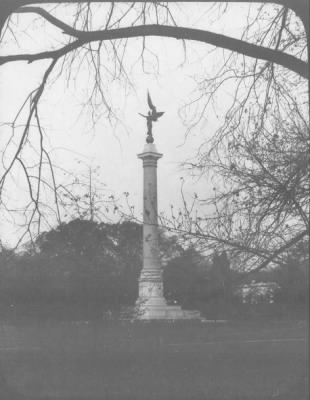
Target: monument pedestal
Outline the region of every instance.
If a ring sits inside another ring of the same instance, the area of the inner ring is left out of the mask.
[[[142,320],[165,319],[171,320],[184,319],[200,319],[200,313],[196,311],[188,311],[184,310],[178,305],[168,305],[163,294],[163,286],[161,270],[157,269],[151,270],[142,270],[139,282],[139,297],[136,303],[136,317]]]

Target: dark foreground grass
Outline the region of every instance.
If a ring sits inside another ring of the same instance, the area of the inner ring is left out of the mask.
[[[152,323],[147,324],[115,323],[63,323],[49,322],[41,325],[23,324],[12,326],[3,325],[0,329],[0,358],[2,374],[7,380],[2,385],[1,400],[17,398],[25,399],[108,400],[146,399],[155,400],[203,399],[210,400],[266,400],[307,399],[308,354],[306,323],[289,322],[206,324],[174,324]]]

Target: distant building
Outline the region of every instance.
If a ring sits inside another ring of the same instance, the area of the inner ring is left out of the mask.
[[[249,283],[238,286],[236,290],[236,294],[240,299],[242,303],[254,304],[265,303],[270,303],[268,304],[274,303],[275,293],[281,287],[275,282],[257,282],[253,280]]]

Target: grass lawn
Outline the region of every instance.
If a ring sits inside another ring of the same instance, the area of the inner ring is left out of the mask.
[[[12,393],[0,396],[0,400],[13,399],[13,392],[21,393],[21,399],[67,399],[88,400],[98,399],[110,400],[141,399],[162,400],[166,399],[247,400],[283,400],[306,399],[308,368],[307,322],[246,322],[218,324],[178,323],[139,323],[119,322],[75,323],[53,321],[40,324],[26,323],[11,325],[0,324],[0,369],[9,387],[14,389]]]

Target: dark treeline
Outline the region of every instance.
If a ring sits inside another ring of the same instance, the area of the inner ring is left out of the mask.
[[[142,226],[133,222],[125,222],[117,224],[107,224],[77,219],[40,235],[34,245],[29,246],[23,253],[16,254],[11,250],[2,248],[0,255],[0,311],[2,316],[27,315],[31,309],[34,314],[42,316],[60,316],[76,318],[86,318],[102,316],[103,312],[118,313],[122,307],[134,305],[138,295],[138,279],[142,266]],[[176,237],[168,236],[161,233],[160,238],[161,259],[164,266],[164,287],[166,300],[171,303],[177,302],[187,309],[196,308],[210,317],[219,317],[248,316],[252,313],[262,312],[269,315],[289,314],[304,311],[307,302],[308,282],[304,266],[305,260],[301,261],[295,256],[283,267],[246,276],[231,268],[230,260],[226,253],[214,253],[212,257],[206,257],[192,247],[184,249],[178,242]],[[244,301],[236,288],[254,281],[258,282],[275,283],[277,288],[274,292],[271,302],[262,295],[260,305],[248,299]]]

